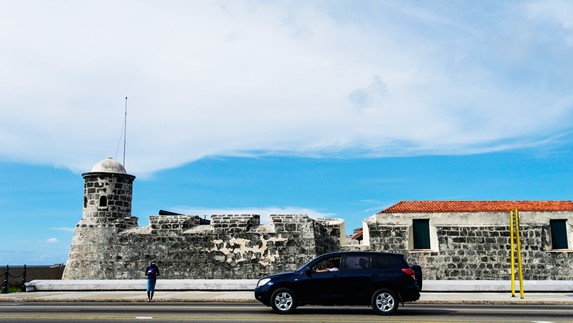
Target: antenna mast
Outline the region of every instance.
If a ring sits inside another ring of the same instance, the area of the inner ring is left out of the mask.
[[[124,136],[123,155],[123,163],[124,169],[126,165],[125,164],[126,146],[127,124],[127,97],[125,97],[125,108],[124,127]]]

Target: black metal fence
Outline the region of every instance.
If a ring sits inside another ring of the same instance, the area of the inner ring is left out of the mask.
[[[58,280],[62,278],[63,271],[65,267],[63,264],[58,264],[54,265],[35,265],[29,266],[25,265],[21,266],[11,266],[7,265],[4,267],[0,265],[1,293],[7,293],[11,291],[25,291],[25,284],[30,281],[37,279],[45,280],[48,279],[54,279]]]
[[[24,265],[23,270],[19,274],[15,274],[10,273],[9,265],[6,265],[5,271],[3,275],[3,281],[1,291],[3,294],[7,294],[10,286],[19,288],[21,292],[26,290],[25,283],[26,283],[27,267],[28,266]],[[18,282],[15,286],[12,281],[16,280]]]

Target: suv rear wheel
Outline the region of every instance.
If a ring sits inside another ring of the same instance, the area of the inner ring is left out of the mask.
[[[384,288],[376,291],[373,295],[371,299],[371,305],[373,309],[377,314],[382,315],[388,315],[393,314],[397,310],[399,303],[395,292],[389,289]]]
[[[296,296],[293,291],[287,288],[280,288],[272,293],[270,301],[271,301],[271,306],[274,312],[281,314],[288,314],[294,312],[297,306],[297,300]]]

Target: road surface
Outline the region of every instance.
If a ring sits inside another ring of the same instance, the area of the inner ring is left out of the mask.
[[[287,315],[277,315],[264,305],[248,303],[176,303],[92,302],[74,303],[26,302],[0,302],[0,322],[76,322],[80,321],[117,322],[151,321],[160,322],[307,322],[465,322],[494,322],[498,323],[519,322],[543,323],[548,322],[573,322],[573,305],[494,305],[408,304],[404,307],[400,307],[397,313],[391,316],[377,316],[370,308],[361,306],[345,307],[329,307],[307,306],[299,307],[295,314]]]

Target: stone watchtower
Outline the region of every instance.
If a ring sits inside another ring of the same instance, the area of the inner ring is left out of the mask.
[[[110,268],[109,264],[117,260],[117,254],[113,249],[113,245],[109,242],[120,232],[130,228],[137,227],[137,218],[131,216],[132,194],[132,187],[135,176],[127,174],[125,168],[118,162],[109,157],[95,165],[90,172],[82,174],[84,178],[84,189],[82,218],[76,226],[67,263],[63,275],[63,279],[104,279],[115,277],[114,268]],[[90,272],[85,272],[88,267]]]

